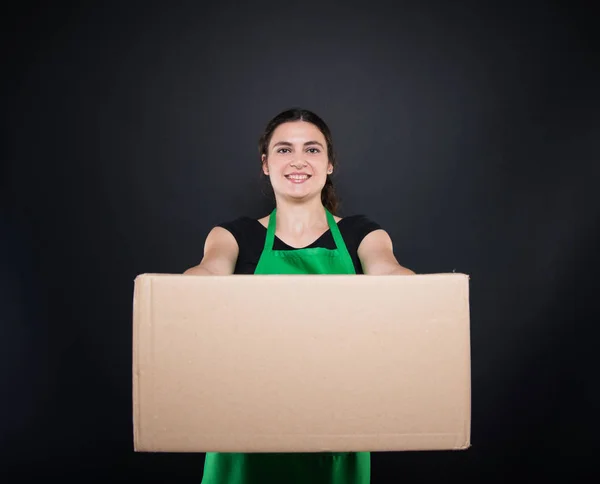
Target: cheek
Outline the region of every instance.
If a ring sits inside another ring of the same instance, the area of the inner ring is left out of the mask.
[[[325,157],[321,160],[319,160],[319,167],[322,171],[326,172],[332,168],[332,166],[327,157]]]

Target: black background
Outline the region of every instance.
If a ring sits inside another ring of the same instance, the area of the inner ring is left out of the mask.
[[[3,124],[1,206],[1,469],[3,482],[29,481],[46,475],[78,483],[120,478],[150,482],[201,482],[203,455],[134,454],[132,450],[131,377],[131,307],[134,276],[146,272],[179,273],[200,261],[205,236],[214,224],[243,215],[263,217],[272,205],[261,189],[257,141],[269,117],[293,105],[314,110],[331,125],[340,162],[335,179],[342,201],[342,215],[364,213],[384,226],[392,237],[398,261],[419,273],[460,271],[471,275],[473,447],[463,452],[373,453],[372,482],[494,482],[536,478],[577,482],[593,469],[596,417],[590,410],[599,407],[596,354],[599,315],[595,279],[598,275],[600,150],[598,38],[593,2],[340,2],[204,3],[198,2],[104,2],[19,2],[3,12]]]

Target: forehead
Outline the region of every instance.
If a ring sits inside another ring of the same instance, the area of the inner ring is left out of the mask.
[[[312,123],[301,121],[296,121],[292,122],[287,122],[278,126],[273,133],[270,144],[273,144],[281,141],[285,141],[293,143],[303,143],[307,141],[318,141],[325,145],[326,141],[324,136],[318,128]]]

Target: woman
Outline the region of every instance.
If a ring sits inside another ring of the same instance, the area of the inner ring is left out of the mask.
[[[262,170],[269,179],[275,195],[275,207],[270,214],[258,220],[244,217],[216,226],[210,231],[205,242],[203,259],[200,264],[187,270],[184,274],[197,275],[253,274],[335,274],[410,275],[415,273],[400,265],[394,256],[390,237],[380,226],[366,217],[357,215],[341,218],[336,215],[337,203],[331,177],[336,166],[331,133],[324,121],[314,113],[300,109],[291,109],[281,113],[269,122],[259,142]],[[366,452],[352,453],[314,453],[268,454],[207,453],[202,484],[260,483],[361,484],[370,482],[370,454]]]

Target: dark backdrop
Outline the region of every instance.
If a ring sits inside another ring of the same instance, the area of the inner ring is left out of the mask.
[[[372,482],[490,482],[559,477],[574,483],[592,468],[595,417],[589,410],[599,404],[595,365],[599,317],[595,284],[599,266],[599,122],[597,26],[591,2],[378,2],[348,3],[275,2],[247,5],[242,2],[103,2],[20,2],[3,13],[3,121],[1,243],[1,479],[9,482],[47,476],[81,482],[121,477],[148,482],[200,482],[203,455],[153,455],[132,453],[131,374],[131,307],[134,276],[146,272],[179,273],[200,261],[205,236],[215,223],[244,215],[263,217],[272,205],[261,192],[257,140],[268,118],[287,107],[299,105],[317,111],[331,126],[340,160],[336,179],[344,214],[364,213],[383,225],[392,236],[398,261],[420,273],[458,271],[471,275],[473,447],[465,452],[374,453]]]

